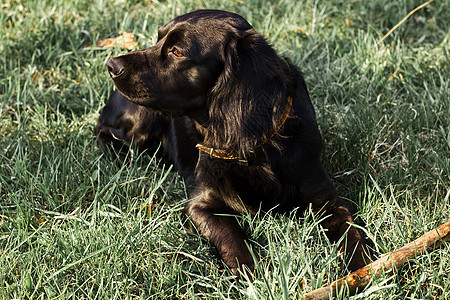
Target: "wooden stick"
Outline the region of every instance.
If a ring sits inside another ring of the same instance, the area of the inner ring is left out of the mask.
[[[399,249],[384,255],[379,259],[364,267],[334,282],[329,285],[310,292],[303,296],[303,300],[309,300],[330,299],[330,296],[336,295],[346,284],[351,296],[363,290],[364,287],[367,286],[371,279],[376,277],[380,274],[382,270],[388,270],[394,267],[394,268],[399,269],[404,263],[427,250],[439,247],[443,241],[450,242],[450,221],[430,231],[421,237]]]

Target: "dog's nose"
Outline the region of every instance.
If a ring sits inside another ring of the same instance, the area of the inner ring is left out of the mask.
[[[122,62],[122,60],[116,58],[112,58],[107,61],[107,67],[111,77],[114,79],[120,76],[125,72],[125,68]]]

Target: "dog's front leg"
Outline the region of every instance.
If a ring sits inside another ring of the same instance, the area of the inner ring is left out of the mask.
[[[254,264],[252,256],[247,246],[247,237],[235,218],[226,214],[236,213],[227,206],[216,192],[203,188],[197,191],[193,196],[191,201],[186,204],[185,209],[185,213],[192,221],[200,234],[218,249],[221,257],[225,263],[238,278],[240,277],[240,271],[245,272],[249,275],[251,275],[248,271],[253,272],[254,268]]]
[[[371,255],[366,245],[365,240],[362,236],[360,231],[356,227],[352,226],[354,222],[347,204],[338,197],[335,201],[331,201],[327,208],[327,212],[332,214],[329,217],[322,221],[321,225],[328,230],[327,235],[331,241],[336,242],[343,236],[346,235],[340,244],[340,251],[344,254],[347,267],[350,271],[355,271],[364,266],[372,261]]]

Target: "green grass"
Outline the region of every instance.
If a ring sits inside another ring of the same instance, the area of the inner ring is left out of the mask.
[[[175,16],[199,8],[220,8],[241,13],[283,55],[288,57],[303,69],[325,143],[324,161],[342,196],[354,203],[358,224],[363,227],[377,256],[398,248],[450,219],[450,161],[449,32],[450,8],[447,1],[435,1],[418,11],[379,44],[382,37],[421,2],[408,0],[392,1],[308,1],[220,1],[216,0],[146,1],[82,0],[78,1],[2,0],[0,12],[0,236],[0,298],[5,299],[177,298],[194,299],[292,299],[345,275],[340,268],[335,245],[330,244],[318,224],[320,217],[307,213],[304,218],[263,216],[243,216],[238,219],[250,234],[253,249],[262,257],[254,283],[237,282],[204,239],[186,234],[183,225],[182,206],[188,199],[186,188],[179,176],[147,155],[130,152],[125,164],[114,163],[101,156],[92,133],[98,114],[113,87],[105,68],[106,59],[124,50],[86,46],[99,40],[116,36],[120,30],[134,33],[141,49],[155,43],[157,29]],[[359,299],[450,299],[450,247],[449,243],[414,259],[392,274],[382,274]]]

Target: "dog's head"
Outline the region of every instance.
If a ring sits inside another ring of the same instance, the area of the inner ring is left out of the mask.
[[[230,151],[244,151],[253,147],[263,135],[269,131],[286,102],[286,74],[290,71],[286,61],[278,56],[275,52],[244,18],[236,14],[217,10],[199,10],[177,17],[159,30],[157,44],[149,48],[131,52],[125,55],[113,58],[108,61],[108,69],[118,90],[130,100],[140,105],[170,112],[187,113],[194,110],[203,109],[208,117],[207,123],[210,134],[210,146],[221,147]]]
[[[118,90],[130,100],[141,105],[163,110],[176,111],[201,107],[205,105],[208,92],[214,85],[224,66],[224,58],[225,47],[230,38],[230,34],[238,29],[245,31],[251,28],[245,20],[234,14],[218,11],[204,10],[190,13],[176,18],[159,30],[157,44],[149,48],[131,52],[125,55],[113,58],[108,61],[108,69]]]

